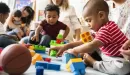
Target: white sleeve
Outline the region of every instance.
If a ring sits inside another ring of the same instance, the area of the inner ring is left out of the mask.
[[[81,25],[76,14],[74,7],[70,6],[71,9],[69,15],[70,13],[69,19],[70,17],[70,21],[73,26],[75,30],[81,28]]]

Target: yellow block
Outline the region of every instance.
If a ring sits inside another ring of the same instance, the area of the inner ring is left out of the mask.
[[[92,37],[90,33],[91,32],[86,32],[82,34],[81,33],[80,37],[83,43],[86,43],[92,41]]]
[[[31,54],[32,58],[35,54],[35,51],[33,50],[29,50]]]
[[[37,60],[38,61],[42,61],[43,59],[41,55],[37,53],[32,57],[32,64],[35,64]]]
[[[34,50],[34,46],[29,46],[30,51],[31,50]]]

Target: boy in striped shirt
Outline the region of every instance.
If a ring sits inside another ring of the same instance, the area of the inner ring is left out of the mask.
[[[70,43],[60,47],[50,48],[53,49],[54,49],[58,51],[58,54],[56,55],[60,55],[65,50],[67,50],[66,53],[67,52],[73,54],[76,56],[80,53],[85,53],[84,56],[84,62],[88,64],[94,68],[95,69],[102,72],[110,74],[117,74],[124,75],[130,72],[130,63],[125,60],[119,51],[123,44],[128,40],[126,36],[125,36],[114,22],[110,21],[109,22],[108,16],[109,12],[109,8],[107,4],[104,0],[89,0],[87,4],[85,6],[83,12],[83,16],[86,22],[87,22],[90,27],[90,28],[96,32],[94,40],[88,43],[83,44],[81,41],[77,42]],[[99,53],[102,59],[102,61],[97,61],[87,54],[87,53],[91,53],[95,51],[97,48],[97,51],[99,47],[100,49],[100,53]],[[71,49],[68,48],[73,48]]]

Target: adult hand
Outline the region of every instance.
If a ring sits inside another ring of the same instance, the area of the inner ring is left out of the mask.
[[[128,50],[120,50],[122,55],[123,55],[125,59],[130,60],[130,49]]]

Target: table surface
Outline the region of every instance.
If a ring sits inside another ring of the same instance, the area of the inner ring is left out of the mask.
[[[68,73],[65,69],[65,64],[62,63],[62,59],[60,56],[59,58],[51,57],[46,54],[42,54],[43,57],[48,57],[52,59],[51,61],[52,63],[56,63],[61,65],[61,70],[60,71],[48,70],[44,70],[44,75],[53,75],[57,74],[62,75],[73,75],[73,73],[69,72]],[[107,75],[109,74],[105,74],[95,70],[89,67],[87,67],[85,71],[86,71],[86,74],[84,75]],[[35,65],[31,65],[29,68],[23,75],[36,75],[36,72]],[[0,75],[8,75],[8,74],[2,71],[1,70]]]

